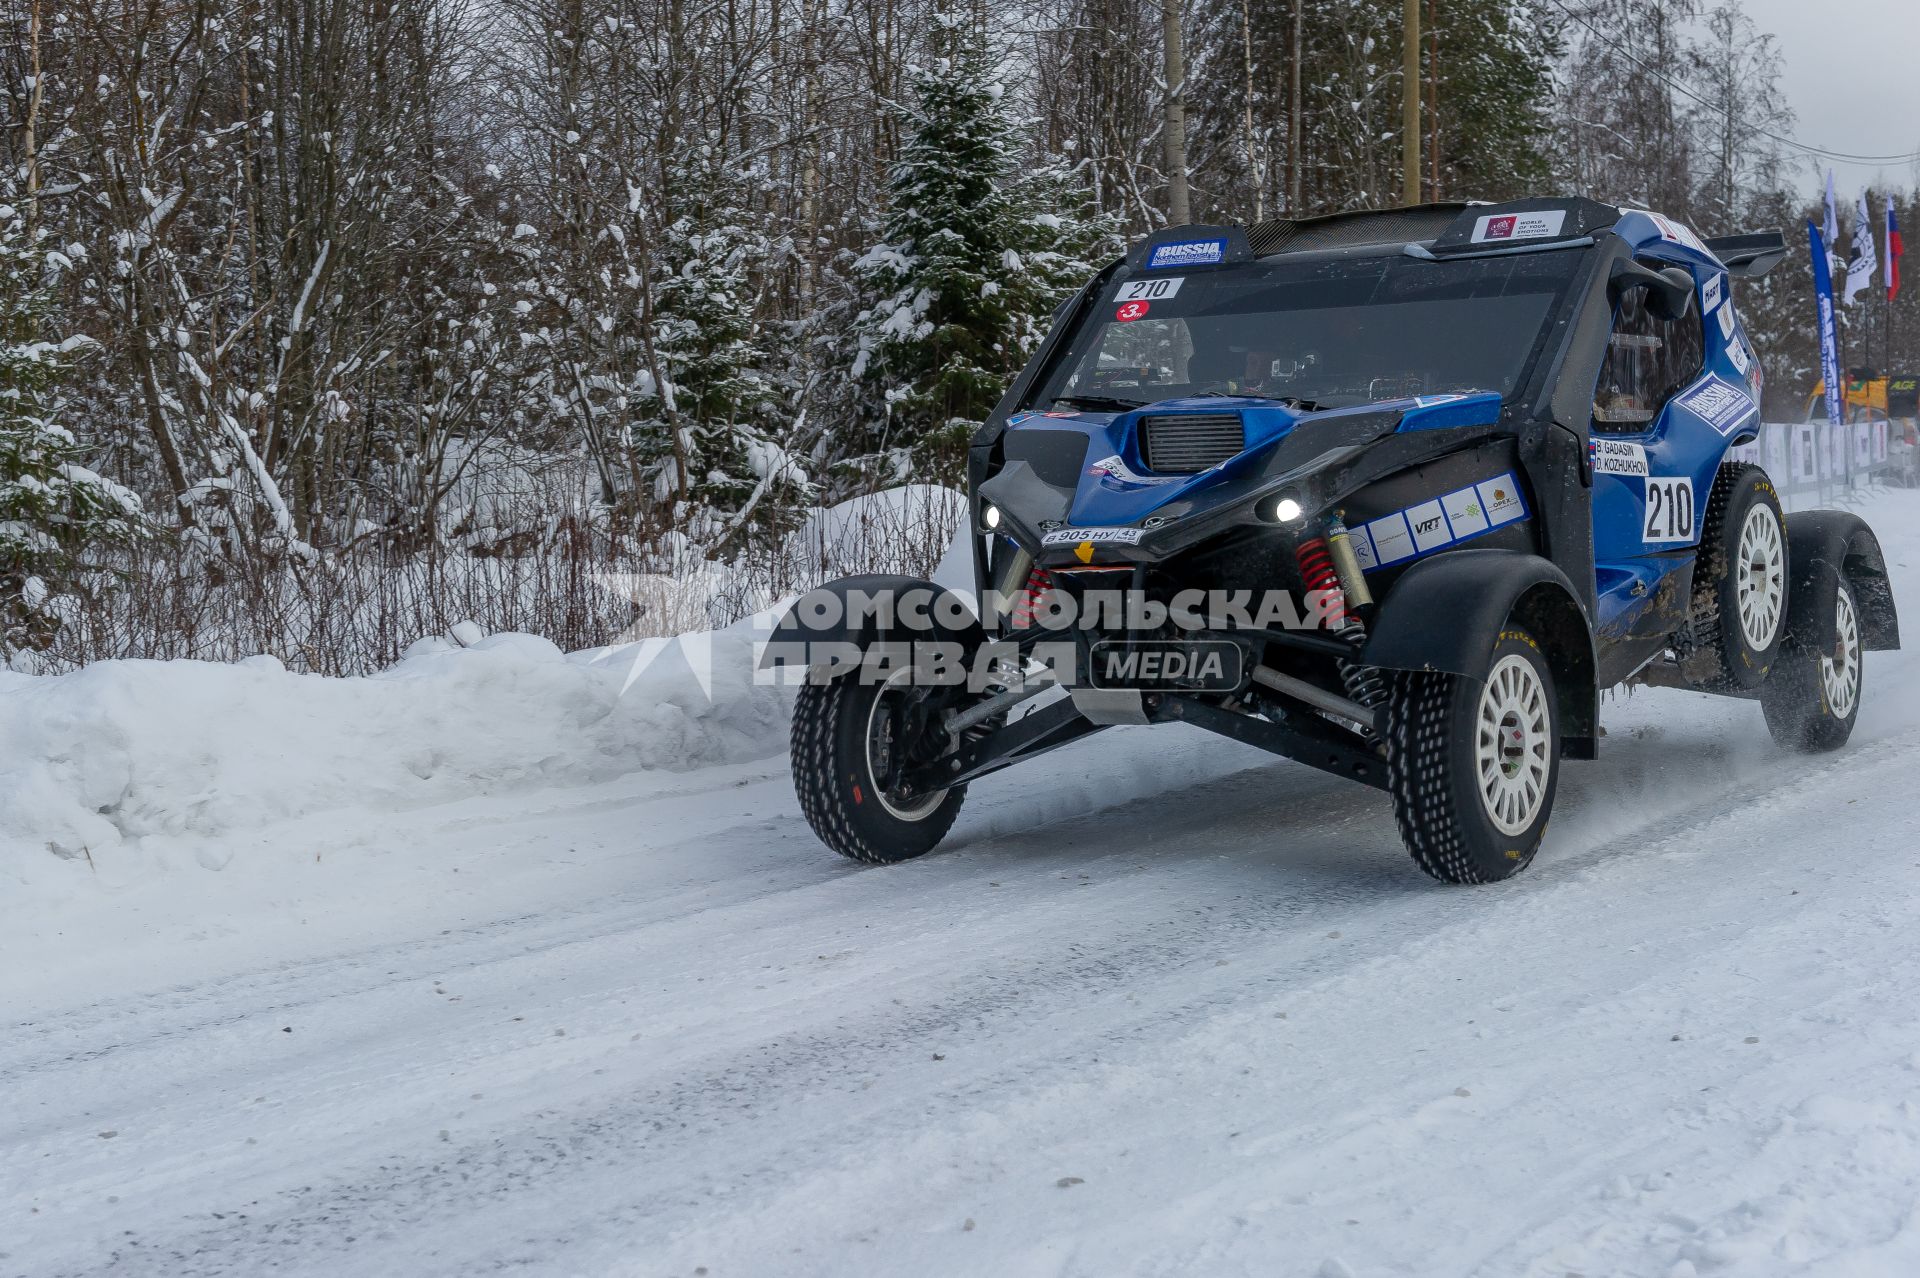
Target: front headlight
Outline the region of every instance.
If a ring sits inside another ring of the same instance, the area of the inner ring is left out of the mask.
[[[1300,519],[1305,511],[1298,500],[1290,495],[1283,494],[1272,501],[1269,510],[1271,518],[1280,523],[1291,523]]]
[[[982,506],[980,517],[981,526],[987,531],[991,532],[997,530],[1001,523],[1001,513],[995,505],[989,503]]]

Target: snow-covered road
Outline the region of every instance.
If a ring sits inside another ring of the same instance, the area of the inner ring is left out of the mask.
[[[950,844],[923,861],[873,871],[837,859],[805,832],[781,760],[462,800],[404,812],[327,812],[232,837],[276,850],[191,879],[192,902],[117,897],[40,925],[33,945],[0,949],[0,1274],[468,1274],[493,1270],[644,1275],[899,1274],[1915,1275],[1920,1266],[1920,657],[1870,657],[1861,729],[1847,752],[1805,761],[1772,748],[1756,707],[1661,691],[1611,703],[1601,761],[1568,765],[1547,849],[1528,874],[1498,887],[1444,890],[1418,874],[1399,847],[1384,797],[1185,728],[1116,730],[975,786]],[[1920,608],[1920,516],[1897,494],[1868,511],[1889,544],[1900,602]]]

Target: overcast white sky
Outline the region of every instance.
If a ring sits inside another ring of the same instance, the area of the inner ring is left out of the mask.
[[[1776,34],[1785,62],[1784,88],[1799,118],[1793,133],[1801,141],[1852,153],[1878,155],[1920,151],[1920,0],[1743,0],[1743,8],[1761,29]],[[1862,184],[1885,183],[1905,187],[1917,184],[1912,164],[1845,164],[1833,163],[1839,196],[1850,200]],[[1818,190],[1825,180],[1808,169],[1804,183],[1809,190]]]

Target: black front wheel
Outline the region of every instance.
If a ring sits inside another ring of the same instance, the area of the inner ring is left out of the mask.
[[[952,826],[965,795],[965,786],[919,792],[904,787],[902,772],[938,758],[947,738],[938,723],[939,707],[932,689],[912,686],[909,667],[883,682],[862,682],[858,671],[824,684],[806,683],[799,692],[792,725],[791,768],[796,792],[807,820],[820,839],[842,855],[868,864],[887,864],[918,857],[933,849]]]
[[[1776,743],[1790,749],[1816,753],[1838,749],[1848,741],[1858,715],[1863,677],[1863,649],[1856,595],[1850,582],[1842,578],[1835,593],[1835,641],[1826,651],[1795,646],[1785,650],[1759,694],[1768,729]]]
[[[1506,879],[1529,865],[1543,838],[1553,804],[1561,753],[1553,676],[1535,638],[1523,628],[1509,624],[1492,649],[1483,680],[1427,671],[1398,674],[1384,715],[1389,779],[1396,820],[1408,852],[1425,872],[1444,883],[1479,884]]]

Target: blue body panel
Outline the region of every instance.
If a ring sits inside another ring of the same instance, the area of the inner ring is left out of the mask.
[[[1695,306],[1691,321],[1703,325],[1705,361],[1701,378],[1671,399],[1656,419],[1640,432],[1596,435],[1595,452],[1617,444],[1636,446],[1644,452],[1647,476],[1606,472],[1597,465],[1591,498],[1598,612],[1595,628],[1604,635],[1629,631],[1655,597],[1665,576],[1691,562],[1713,479],[1729,447],[1757,429],[1760,418],[1756,390],[1747,377],[1755,366],[1724,269],[1684,226],[1648,213],[1628,212],[1613,229],[1633,246],[1637,257],[1684,268],[1695,278]],[[1647,535],[1651,480],[1685,478],[1692,493],[1691,536],[1675,540],[1652,540]]]
[[[1629,633],[1658,594],[1663,579],[1692,562],[1714,477],[1728,449],[1756,432],[1759,422],[1757,364],[1734,307],[1728,273],[1691,229],[1657,214],[1625,210],[1612,230],[1632,247],[1634,257],[1684,269],[1693,277],[1695,305],[1689,321],[1702,324],[1705,358],[1700,378],[1671,398],[1654,421],[1638,432],[1596,434],[1591,511],[1597,599],[1596,631],[1603,636]],[[1171,506],[1181,515],[1205,503],[1208,493],[1262,465],[1265,455],[1302,421],[1385,412],[1401,413],[1400,432],[1497,423],[1503,406],[1498,393],[1482,393],[1397,399],[1309,414],[1263,399],[1212,396],[1170,400],[1121,413],[1025,413],[1010,420],[1009,427],[1077,431],[1089,437],[1086,459],[1069,512],[1073,525],[1091,527],[1134,525]],[[1155,475],[1146,469],[1139,445],[1138,419],[1150,413],[1240,413],[1246,432],[1246,451],[1199,475]],[[1649,537],[1649,515],[1666,510],[1677,480],[1692,494],[1686,535]],[[1629,446],[1644,462],[1644,475],[1622,466],[1621,446]]]
[[[1069,516],[1074,525],[1096,527],[1130,525],[1173,503],[1196,499],[1260,466],[1266,454],[1303,420],[1325,421],[1386,411],[1403,413],[1399,431],[1492,424],[1502,408],[1499,394],[1490,393],[1402,398],[1308,414],[1264,399],[1211,396],[1168,400],[1123,413],[1027,414],[1009,421],[1010,429],[1033,428],[1076,431],[1088,435],[1088,467],[1082,471]],[[1248,448],[1233,459],[1195,475],[1155,475],[1146,471],[1139,444],[1138,419],[1146,414],[1238,412],[1243,418]],[[1101,468],[1099,462],[1118,457],[1121,466]]]

